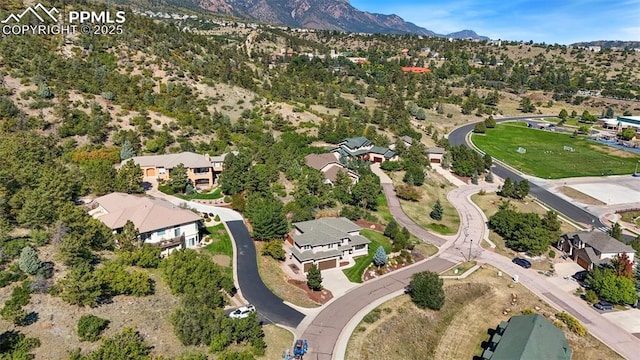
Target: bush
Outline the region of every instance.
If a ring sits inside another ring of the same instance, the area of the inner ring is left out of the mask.
[[[79,320],[77,324],[77,331],[79,338],[83,341],[88,341],[93,342],[98,340],[102,332],[106,329],[110,322],[109,320],[105,319],[92,315],[83,315]]]
[[[159,266],[161,259],[161,251],[159,247],[148,245],[144,245],[143,247],[137,250],[132,252],[126,251],[121,251],[119,254],[121,259],[125,264],[134,266],[138,266],[144,268],[156,268]]]
[[[36,274],[41,264],[41,262],[35,250],[28,246],[22,249],[18,263],[21,270],[27,274],[32,275]]]
[[[434,205],[431,212],[430,213],[430,217],[435,220],[438,221],[442,220],[444,210],[439,200],[439,198]]]
[[[346,206],[341,210],[340,215],[341,217],[345,217],[350,220],[355,221],[361,219],[363,216],[363,211],[360,209],[354,206]]]
[[[267,242],[264,246],[262,250],[262,255],[272,256],[271,257],[276,260],[281,261],[285,260],[286,254],[281,240],[274,240]]]
[[[548,255],[548,256],[550,259],[554,259],[556,255],[555,251],[553,250],[549,250]]]
[[[418,188],[416,187],[404,184],[400,184],[395,188],[397,196],[402,199],[412,201],[417,201],[421,198],[421,194]]]
[[[594,290],[590,289],[586,291],[585,296],[585,300],[590,303],[594,303],[598,302],[599,299],[597,294]]]
[[[585,336],[588,332],[586,328],[575,318],[566,312],[563,311],[555,314],[556,318],[560,320],[567,325],[570,331],[579,336]]]
[[[398,161],[385,161],[381,163],[380,167],[382,170],[391,171],[395,171],[402,170],[404,167],[402,162]]]
[[[363,321],[370,324],[375,322],[380,319],[381,316],[379,307],[375,309],[368,313],[363,317]]]
[[[411,290],[410,295],[413,302],[420,308],[429,308],[435,310],[439,310],[444,305],[445,299],[445,295],[443,287],[443,282],[437,273],[426,271],[413,274],[409,286]]]

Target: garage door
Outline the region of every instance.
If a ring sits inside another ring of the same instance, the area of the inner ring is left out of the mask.
[[[577,259],[577,264],[581,266],[586,270],[590,269],[589,268],[589,263],[585,260],[579,257]]]
[[[156,176],[155,168],[148,168],[147,170],[146,168],[146,172],[145,176],[149,177]]]
[[[318,264],[319,269],[322,270],[334,268],[336,267],[336,261],[335,259],[331,259],[331,260],[320,261]]]
[[[431,163],[439,163],[441,162],[440,159],[436,158],[432,158],[431,161]]]

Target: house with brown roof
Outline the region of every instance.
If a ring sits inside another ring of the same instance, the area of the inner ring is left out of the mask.
[[[567,254],[581,266],[587,270],[591,270],[595,266],[608,263],[615,257],[626,253],[630,261],[634,262],[635,250],[631,247],[621,242],[605,233],[600,231],[593,230],[591,231],[584,231],[562,234],[557,244],[558,248]]]
[[[411,73],[420,74],[429,73],[432,71],[428,68],[424,67],[416,67],[412,66],[410,67],[402,67],[402,71],[405,73]]]
[[[315,263],[321,270],[339,267],[348,264],[354,259],[368,254],[368,245],[371,241],[359,234],[361,227],[344,217],[336,218],[327,217],[315,220],[293,223],[294,229],[286,238],[290,246],[288,250],[291,258],[297,266],[305,272]]]
[[[177,206],[163,199],[120,193],[112,193],[97,198],[89,204],[91,208],[89,214],[102,222],[116,233],[120,232],[128,220],[132,221],[138,230],[140,239],[144,243],[160,247],[163,256],[177,249],[194,248],[201,242],[199,233],[201,221],[200,215],[191,211]]]
[[[214,171],[210,156],[207,154],[203,155],[191,152],[180,152],[182,153],[141,156],[137,156],[123,161],[122,164],[130,160],[140,166],[145,177],[154,177],[159,180],[165,180],[169,179],[169,172],[177,165],[182,164],[187,170],[187,176],[193,185],[197,188],[208,188],[213,185],[217,175],[221,170],[217,172]]]
[[[348,169],[339,162],[338,154],[334,153],[327,153],[323,154],[310,154],[305,157],[305,163],[306,165],[319,171],[325,176],[325,183],[332,185],[335,183],[338,173],[343,172],[355,183],[359,180],[359,175],[353,171]]]

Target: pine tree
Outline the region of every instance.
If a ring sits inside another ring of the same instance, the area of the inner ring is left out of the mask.
[[[489,171],[485,177],[485,181],[488,183],[493,183],[494,181],[494,177],[491,170],[489,170]]]
[[[435,220],[438,221],[442,220],[443,214],[443,210],[444,210],[439,200],[439,198],[434,205],[431,212],[430,213],[430,217]]]
[[[489,116],[485,121],[485,124],[486,128],[495,128],[496,124],[496,122],[493,116]]]
[[[316,264],[312,264],[307,273],[307,284],[310,289],[314,291],[317,291],[322,290],[322,282],[323,280],[321,274],[321,270],[318,268]]]
[[[142,193],[144,190],[141,185],[143,176],[143,172],[138,164],[135,164],[133,160],[129,160],[120,168],[116,176],[116,187],[117,191],[131,194],[132,193]]]
[[[611,228],[608,233],[610,236],[620,241],[622,240],[622,229],[620,225],[616,222]]]
[[[478,185],[479,176],[477,171],[475,171],[472,176],[471,179],[472,184],[477,185]]]
[[[379,267],[384,265],[387,261],[387,256],[386,252],[382,246],[379,246],[374,255],[373,260],[374,265],[378,266]]]
[[[41,262],[35,250],[28,246],[21,249],[20,257],[18,263],[20,269],[27,274],[32,275],[36,274],[40,267],[41,266]]]
[[[384,233],[384,235],[390,238],[391,239],[395,239],[396,236],[399,230],[399,227],[397,222],[393,219],[392,219],[385,228]]]
[[[121,149],[120,154],[121,161],[129,159],[135,156],[135,152],[129,140],[125,140],[123,144]]]

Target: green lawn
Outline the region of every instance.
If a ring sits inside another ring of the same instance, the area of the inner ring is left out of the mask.
[[[212,192],[202,193],[197,192],[192,194],[187,195],[179,194],[174,193],[167,185],[159,185],[158,190],[166,194],[175,196],[185,200],[201,199],[202,200],[210,200],[219,199],[223,197],[220,188],[215,188]]]
[[[224,255],[231,257],[233,256],[233,249],[230,237],[227,232],[222,223],[215,226],[207,227],[206,230],[211,238],[213,238],[213,242],[205,247],[203,248],[209,252],[213,255],[219,254]]]
[[[362,275],[367,267],[371,264],[375,253],[380,246],[383,246],[387,254],[391,252],[392,248],[391,240],[379,232],[367,229],[360,230],[360,234],[370,240],[371,240],[368,250],[368,255],[355,260],[355,264],[351,267],[343,271],[347,277],[351,282],[360,283],[362,282]]]
[[[378,195],[377,200],[377,213],[386,223],[387,224],[392,220],[392,216],[389,210],[386,198],[383,191]]]
[[[522,172],[542,178],[560,178],[586,176],[596,176],[633,173],[640,156],[630,152],[613,148],[608,146],[587,140],[582,137],[572,138],[571,135],[527,128],[523,123],[506,123],[497,125],[495,129],[489,129],[485,135],[474,134],[471,138],[477,147],[499,160],[503,161]],[[526,149],[526,153],[521,154],[516,151],[520,147]],[[573,152],[564,150],[564,145],[574,148]]]

